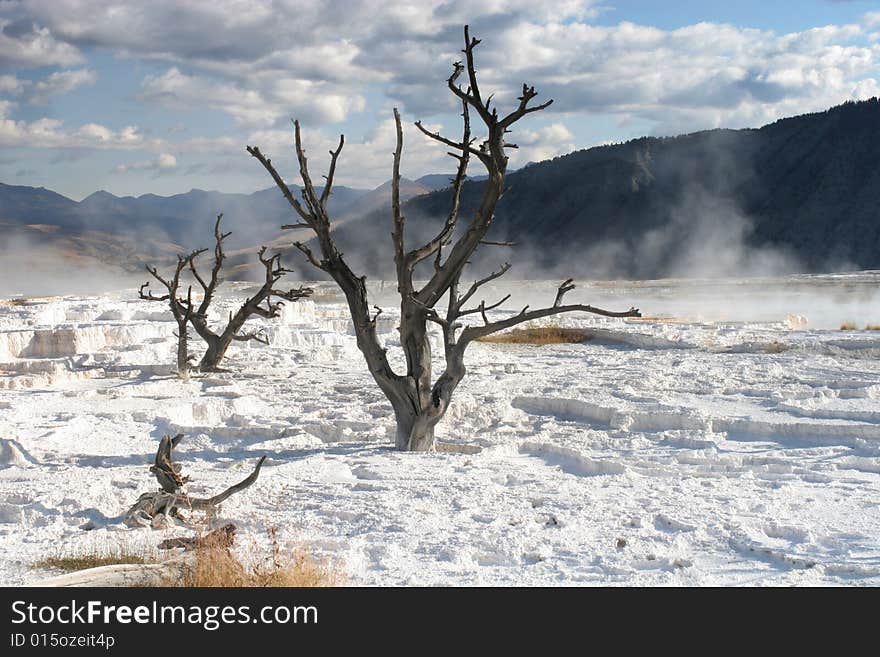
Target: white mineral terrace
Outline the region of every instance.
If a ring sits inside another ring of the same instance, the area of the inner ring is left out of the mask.
[[[148,467],[162,433],[187,435],[175,453],[189,475],[192,495],[215,493],[247,475],[260,455],[269,455],[257,483],[224,503],[219,521],[239,526],[237,550],[265,542],[267,528],[275,526],[284,544],[303,545],[336,564],[351,584],[691,585],[880,584],[880,331],[839,331],[841,322],[880,323],[876,273],[790,278],[769,286],[761,281],[602,283],[582,286],[566,298],[619,310],[639,305],[648,319],[633,321],[574,315],[544,321],[591,330],[587,343],[540,346],[475,343],[468,351],[468,372],[436,434],[444,443],[480,448],[430,454],[405,454],[392,451],[394,425],[390,407],[366,371],[342,300],[323,283],[315,300],[287,305],[280,320],[264,324],[270,344],[235,344],[224,364],[230,371],[181,380],[173,374],[176,326],[162,304],[139,301],[132,290],[99,296],[0,301],[0,582],[16,585],[55,575],[31,566],[48,555],[115,548],[149,551],[162,539],[191,531],[182,527],[129,529],[118,518],[142,492],[156,489]],[[514,282],[509,312],[551,301],[553,284]],[[393,363],[401,363],[388,284],[374,291],[384,310],[378,322]],[[238,284],[217,309],[217,319],[248,293]]]

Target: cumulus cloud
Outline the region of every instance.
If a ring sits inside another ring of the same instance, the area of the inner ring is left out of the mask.
[[[67,93],[81,86],[95,84],[98,75],[93,71],[88,69],[73,69],[53,72],[43,79],[36,81],[25,79],[20,79],[14,74],[0,75],[0,93],[20,97],[26,102],[34,104],[45,104],[50,97]]]
[[[0,100],[0,146],[21,146],[41,148],[67,148],[128,149],[144,147],[147,143],[141,131],[136,126],[128,126],[118,130],[113,130],[97,123],[89,123],[73,129],[66,128],[63,121],[51,118],[44,118],[29,122],[16,120],[9,117],[15,104],[7,100]]]
[[[0,75],[0,94],[20,95],[24,89],[25,84],[14,75],[4,74],[6,75]]]
[[[332,123],[344,120],[351,111],[362,111],[365,106],[365,99],[357,94],[334,90],[333,85],[322,81],[291,79],[268,80],[263,88],[247,88],[236,82],[225,82],[212,77],[188,75],[182,72],[175,66],[161,75],[149,76],[144,80],[140,97],[143,101],[154,102],[177,108],[209,107],[228,113],[240,123],[253,126],[271,126],[292,113],[306,120],[323,123]]]
[[[94,84],[97,79],[97,75],[94,71],[86,69],[78,69],[55,72],[43,80],[34,83],[30,92],[30,101],[36,103],[44,103],[51,96],[67,93],[81,86]]]
[[[118,165],[114,170],[118,173],[126,173],[136,171],[142,171],[146,170],[158,172],[165,172],[177,168],[177,159],[173,154],[167,153],[160,153],[157,157],[151,160],[141,161],[125,164]]]
[[[557,99],[558,110],[617,114],[623,119],[636,117],[658,123],[657,132],[674,132],[716,127],[740,127],[773,120],[782,116],[822,108],[868,93],[873,89],[867,81],[880,65],[880,47],[859,42],[865,31],[860,25],[828,26],[785,35],[706,22],[670,31],[627,23],[611,26],[552,23],[544,25],[530,25],[502,36],[498,48],[489,51],[491,81],[518,78],[540,80],[540,90]]]
[[[0,19],[0,67],[21,67],[26,68],[58,65],[67,66],[83,63],[84,58],[77,47],[58,40],[47,27],[41,27],[25,18],[18,21]]]
[[[541,128],[517,130],[515,142],[519,148],[511,152],[511,162],[516,165],[530,161],[540,161],[571,152],[576,149],[575,137],[569,129],[562,123],[557,122]]]

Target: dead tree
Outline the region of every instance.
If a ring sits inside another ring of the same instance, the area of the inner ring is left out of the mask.
[[[218,506],[232,495],[245,489],[256,481],[266,457],[261,457],[252,473],[244,480],[230,487],[221,493],[209,498],[192,498],[183,490],[183,486],[190,478],[181,476],[181,465],[172,461],[172,452],[184,436],[179,434],[172,438],[166,434],[160,441],[154,464],[149,469],[155,476],[162,490],[142,494],[135,503],[124,515],[124,523],[130,526],[138,526],[151,525],[158,516],[180,517],[179,510],[199,510],[211,513],[215,512]]]
[[[191,357],[188,352],[188,326],[193,315],[192,288],[188,286],[186,298],[178,296],[182,271],[191,265],[195,258],[207,249],[202,249],[186,255],[178,255],[178,262],[173,275],[170,279],[165,279],[154,266],[146,265],[147,271],[167,289],[168,293],[161,296],[156,296],[149,290],[150,282],[145,282],[139,289],[139,298],[150,301],[168,301],[171,310],[178,327],[176,335],[178,341],[177,352],[177,370],[179,376],[185,377],[191,369]]]
[[[458,165],[452,188],[450,210],[444,224],[433,239],[413,250],[404,249],[405,220],[400,203],[400,166],[403,140],[399,113],[394,109],[397,137],[393,160],[392,201],[394,259],[400,302],[400,342],[406,358],[406,374],[395,373],[377,336],[376,317],[368,301],[364,276],[357,276],[348,266],[334,243],[327,206],[338,158],[344,145],[344,135],[330,155],[329,169],[323,191],[319,196],[313,185],[301,139],[299,122],[295,122],[295,148],[303,185],[302,202],[297,199],[272,164],[257,147],[247,147],[248,152],[264,166],[303,223],[295,224],[315,231],[318,253],[303,243],[294,244],[314,266],[330,275],[344,292],[356,332],[357,344],[366,359],[371,375],[392,404],[397,424],[396,447],[401,450],[424,451],[434,450],[434,428],[448,408],[453,393],[465,374],[464,354],[469,344],[477,339],[524,322],[562,313],[580,311],[611,317],[639,317],[638,309],[614,312],[581,304],[565,304],[562,297],[574,287],[570,279],[558,287],[553,306],[532,310],[527,307],[507,318],[490,320],[487,312],[502,305],[508,298],[489,304],[482,300],[474,306],[480,287],[502,276],[511,266],[507,264],[463,290],[460,285],[463,269],[485,240],[495,216],[495,208],[504,191],[508,159],[504,149],[516,147],[504,140],[514,124],[528,114],[545,109],[552,101],[530,107],[538,92],[524,83],[517,107],[502,117],[491,104],[492,96],[484,98],[477,83],[473,52],[480,41],[471,37],[465,25],[465,62],[456,62],[446,85],[462,105],[463,135],[459,141],[429,131],[416,121],[416,126],[428,136],[452,150]],[[489,175],[478,207],[456,239],[452,239],[458,224],[461,192],[470,159],[477,158]],[[438,324],[443,334],[446,367],[434,381],[432,374],[428,322]],[[414,284],[414,269],[423,262],[433,265],[429,280],[418,289]],[[488,131],[481,143],[471,134],[470,117],[474,112]],[[483,323],[469,324],[464,321],[467,316],[477,316]],[[445,310],[436,308],[445,296],[447,300]],[[467,77],[464,86],[458,83],[463,73]]]
[[[209,309],[221,280],[220,274],[225,258],[223,242],[231,233],[221,233],[220,226],[223,214],[217,216],[214,231],[215,237],[214,260],[209,279],[205,279],[199,272],[194,257],[187,261],[192,275],[202,288],[202,300],[191,314],[190,322],[198,334],[208,345],[199,365],[200,372],[216,371],[228,348],[235,341],[256,341],[268,345],[268,339],[258,331],[241,332],[248,319],[254,315],[268,319],[275,318],[280,314],[284,301],[294,302],[312,294],[312,289],[303,287],[280,290],[275,287],[280,278],[293,270],[282,267],[279,254],[266,257],[266,246],[261,247],[258,257],[265,271],[263,283],[254,295],[245,300],[235,313],[230,313],[226,326],[218,331],[211,328],[208,319]],[[278,297],[278,301],[273,302],[271,297]]]
[[[230,313],[227,323],[221,330],[212,329],[209,322],[209,310],[221,281],[221,272],[225,258],[223,242],[231,233],[223,233],[220,228],[223,215],[218,214],[214,228],[215,243],[213,265],[207,280],[199,273],[196,260],[209,249],[200,249],[185,256],[179,254],[174,276],[167,280],[160,275],[155,267],[147,266],[147,270],[168,289],[168,294],[160,297],[154,296],[149,290],[149,281],[140,287],[139,298],[152,301],[168,301],[178,327],[178,372],[183,375],[192,369],[189,362],[193,357],[188,355],[187,330],[190,324],[207,344],[207,348],[198,366],[199,371],[218,371],[219,365],[233,341],[255,341],[268,344],[267,338],[259,331],[242,331],[249,317],[256,316],[270,319],[278,316],[285,301],[296,301],[312,294],[312,289],[305,287],[282,290],[275,287],[281,277],[293,270],[282,267],[279,254],[266,257],[266,247],[262,247],[257,254],[265,273],[262,285],[253,296],[247,298],[235,313]],[[192,286],[188,287],[186,298],[179,296],[180,278],[185,269],[192,276],[202,289],[201,301],[193,301]]]

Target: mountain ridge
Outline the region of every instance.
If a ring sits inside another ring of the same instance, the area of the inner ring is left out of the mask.
[[[759,128],[703,130],[673,137],[643,137],[576,151],[508,172],[508,190],[499,203],[490,239],[518,243],[512,251],[482,253],[489,266],[504,260],[528,264],[527,271],[595,278],[647,278],[801,271],[880,268],[880,140],[880,103],[877,98],[835,106],[828,110],[779,119]],[[129,240],[122,253],[154,257],[205,245],[215,215],[222,211],[228,218],[227,229],[248,241],[242,248],[266,243],[279,248],[291,240],[279,228],[292,219],[291,208],[274,186],[245,195],[195,189],[168,197],[149,195],[118,197],[102,189],[77,202],[46,189],[0,184],[0,223],[21,231],[30,225],[55,226],[54,240],[100,233],[102,241]],[[336,185],[329,204],[339,245],[356,266],[372,276],[390,276],[393,266],[387,234],[389,183],[369,191]],[[449,174],[430,174],[401,184],[409,241],[422,241],[438,231],[450,207]],[[482,185],[477,166],[462,190],[461,225],[479,201]],[[236,223],[246,216],[246,230]]]

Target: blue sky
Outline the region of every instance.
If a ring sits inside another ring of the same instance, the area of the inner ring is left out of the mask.
[[[780,118],[880,94],[880,3],[857,0],[699,2],[695,0],[617,0],[538,2],[534,0],[425,0],[419,3],[371,0],[242,0],[123,2],[111,0],[0,0],[0,182],[47,187],[77,199],[101,188],[117,194],[178,193],[194,188],[247,192],[270,186],[264,171],[245,153],[245,145],[258,145],[293,179],[291,117],[300,118],[316,175],[340,131],[347,135],[337,182],[358,187],[374,187],[389,177],[393,133],[390,108],[398,106],[409,126],[416,118],[453,136],[459,129],[455,106],[444,82],[461,47],[461,27],[466,21],[483,41],[476,54],[482,87],[502,104],[511,102],[524,80],[555,101],[553,107],[517,124],[512,166],[604,143],[620,141],[646,134],[671,135],[718,127],[756,127]],[[452,169],[444,150],[407,126],[403,173],[410,177]]]

